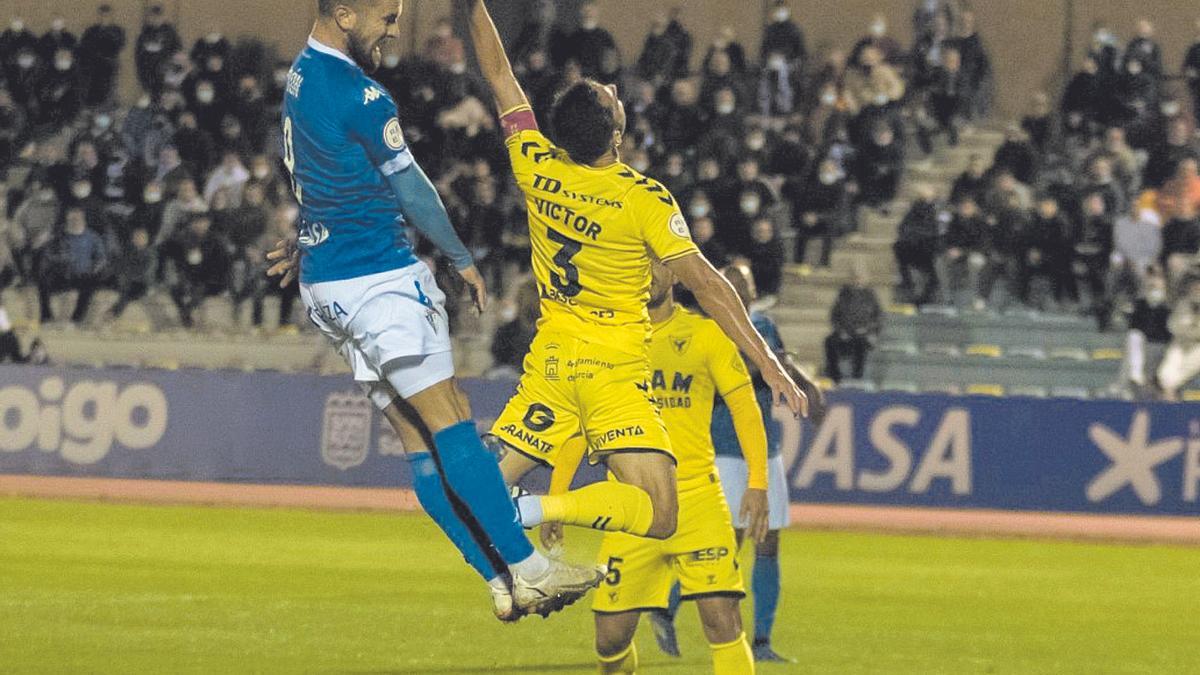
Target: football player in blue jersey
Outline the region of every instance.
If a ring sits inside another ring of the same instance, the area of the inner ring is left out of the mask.
[[[418,501],[490,586],[497,617],[512,621],[528,613],[548,614],[577,600],[598,584],[605,572],[604,568],[575,566],[547,558],[533,548],[518,521],[496,461],[479,438],[466,396],[456,384],[445,299],[428,267],[416,258],[403,226],[412,226],[450,258],[469,286],[478,309],[483,310],[488,296],[472,257],[455,232],[439,196],[407,147],[393,98],[369,74],[378,68],[388,42],[397,38],[402,5],[398,0],[318,0],[319,16],[306,45],[289,71],[282,113],[283,155],[302,214],[295,248],[272,251],[270,274],[284,276],[285,285],[298,272],[302,297],[312,321],[350,364],[355,379],[396,428],[407,451]]]

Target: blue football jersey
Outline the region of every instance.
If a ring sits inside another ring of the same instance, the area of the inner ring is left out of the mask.
[[[409,168],[415,162],[403,136],[394,99],[347,56],[310,38],[307,46],[298,56],[289,73],[282,113],[284,161],[292,176],[293,190],[301,210],[299,245],[301,252],[301,282],[312,283],[346,280],[406,267],[418,262],[403,228],[404,220],[387,177]]]
[[[711,432],[716,452],[719,456],[743,456],[730,411],[723,400],[718,398],[715,402],[711,426]],[[782,424],[773,418],[773,393],[760,376],[755,376],[754,381],[755,393],[762,415],[768,442],[768,457],[775,457],[781,453]],[[776,324],[770,316],[761,312],[751,312],[750,316],[752,323],[773,352],[784,351],[784,345]]]

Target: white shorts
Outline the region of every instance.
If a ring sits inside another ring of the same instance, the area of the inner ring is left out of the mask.
[[[310,319],[333,344],[350,366],[356,381],[366,384],[388,382],[401,397],[408,398],[454,376],[448,318],[444,305],[445,295],[438,287],[430,270],[423,262],[405,268],[349,280],[301,285],[300,292]]]
[[[748,486],[747,462],[741,457],[717,456],[715,463],[736,529],[744,529],[749,525],[740,518],[741,501]],[[769,529],[774,530],[785,529],[790,523],[789,498],[782,456],[775,456],[768,460],[768,477]]]

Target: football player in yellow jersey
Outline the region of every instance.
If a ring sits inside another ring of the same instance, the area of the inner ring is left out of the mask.
[[[608,567],[608,575],[594,597],[596,644],[602,673],[636,673],[637,655],[632,641],[642,612],[666,609],[673,583],[680,582],[683,599],[696,602],[717,675],[753,673],[755,665],[742,625],[739,603],[745,592],[737,561],[738,544],[715,464],[715,451],[710,431],[715,396],[719,394],[728,404],[738,441],[745,450],[748,484],[740,514],[753,541],[761,542],[769,527],[767,438],[751,377],[735,345],[712,321],[676,305],[672,293],[674,278],[665,266],[655,264],[649,309],[653,332],[650,346],[651,394],[659,408],[678,461],[679,527],[673,536],[661,542],[618,532],[606,533],[597,559]],[[551,494],[567,489],[583,455],[583,442],[572,441],[562,452],[552,478]],[[543,543],[555,548],[562,540],[560,525],[542,526]],[[502,460],[502,470],[510,468],[512,455]]]
[[[596,484],[562,495],[518,498],[521,521],[527,527],[554,522],[665,539],[675,533],[677,521],[675,461],[668,435],[648,390],[649,287],[651,258],[661,259],[696,296],[702,308],[755,364],[776,396],[798,415],[807,413],[807,400],[752,325],[736,292],[697,250],[677,202],[663,186],[622,164],[618,153],[625,131],[625,112],[615,89],[586,79],[560,94],[551,113],[553,141],[541,133],[483,1],[471,2],[470,26],[476,53],[496,99],[516,179],[527,198],[534,270],[541,296],[542,316],[517,393],[492,429],[496,438],[519,456],[524,472],[539,464],[553,466],[564,445],[575,436],[584,435],[592,461],[604,461],[619,482]]]

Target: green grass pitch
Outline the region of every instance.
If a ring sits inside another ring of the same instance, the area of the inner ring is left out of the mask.
[[[493,620],[485,591],[427,519],[412,515],[139,506],[0,499],[0,672],[240,673],[245,672],[432,673],[594,673],[590,611],[580,605],[547,620],[528,619],[513,627]],[[1198,673],[1200,665],[1200,549],[799,532],[787,532],[783,542],[785,591],[775,640],[778,651],[799,658],[801,667],[764,666],[760,672],[866,673]],[[708,673],[708,653],[692,608],[685,608],[681,625],[682,661],[659,656],[645,626],[637,639],[645,672]],[[584,559],[594,552],[596,536],[569,531],[568,544],[573,555]]]

